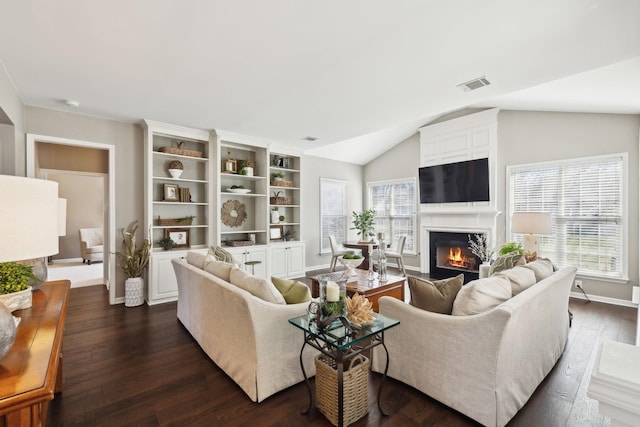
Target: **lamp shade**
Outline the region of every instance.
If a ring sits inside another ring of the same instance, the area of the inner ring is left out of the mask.
[[[5,175],[0,175],[0,237],[0,262],[16,261],[53,255],[58,252],[58,184],[54,181]]]
[[[551,215],[546,212],[514,212],[512,218],[511,231],[515,233],[530,234],[552,234],[552,226]]]

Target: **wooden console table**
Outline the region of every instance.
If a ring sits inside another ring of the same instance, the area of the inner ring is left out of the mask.
[[[11,426],[44,426],[47,416],[48,402],[54,398],[54,394],[62,390],[62,340],[70,287],[69,280],[45,282],[39,289],[33,292],[32,308],[16,311],[12,314],[22,319],[18,327],[15,341],[11,349],[0,362],[0,427]]]

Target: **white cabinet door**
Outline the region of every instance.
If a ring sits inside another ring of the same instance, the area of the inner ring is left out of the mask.
[[[265,246],[255,246],[251,247],[224,248],[233,255],[240,268],[258,277],[267,277],[268,272],[267,259],[267,250]],[[261,261],[253,266],[245,264],[249,261]]]
[[[172,259],[185,257],[185,252],[177,252],[169,251],[164,253],[151,254],[149,262],[149,281],[147,299],[149,305],[177,300],[178,295],[178,290],[177,281],[172,263]]]
[[[297,242],[295,243],[291,243],[287,251],[288,253],[287,262],[288,260],[288,268],[287,275],[291,277],[300,277],[305,276],[305,246],[303,242]]]
[[[288,272],[287,267],[287,254],[288,252],[285,246],[275,245],[270,245],[270,275],[278,277],[286,277]]]

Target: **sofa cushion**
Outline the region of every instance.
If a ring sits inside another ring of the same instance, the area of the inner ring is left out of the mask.
[[[234,266],[232,264],[216,260],[215,258],[208,254],[204,263],[204,270],[225,281],[230,282],[230,274],[231,270]]]
[[[218,261],[221,261],[236,265],[238,265],[234,258],[232,254],[223,248],[219,246],[211,246],[209,250],[209,254],[213,255]]]
[[[283,305],[287,303],[284,298],[271,282],[263,278],[258,278],[251,275],[236,267],[233,267],[230,272],[230,282],[238,287],[247,291],[253,295],[265,301]]]
[[[512,295],[514,296],[518,294],[533,285],[537,282],[536,277],[532,270],[527,268],[524,266],[516,266],[516,267],[497,273],[494,277],[500,276],[505,277],[510,280]]]
[[[488,278],[480,279],[473,281],[462,287],[457,296],[453,304],[452,315],[471,315],[481,313],[489,310],[497,306],[510,298],[512,293],[509,279],[503,276],[494,276]]]
[[[280,278],[276,277],[272,277],[271,280],[274,285],[284,298],[287,304],[295,304],[311,301],[311,294],[309,286],[299,281]]]
[[[540,281],[545,279],[553,274],[555,270],[553,263],[549,259],[543,258],[539,258],[536,260],[528,263],[524,266],[532,271],[535,275],[536,281]]]
[[[525,265],[525,260],[523,254],[516,252],[512,252],[507,254],[499,256],[494,262],[491,266],[489,272],[489,277],[499,272],[512,268],[517,265]]]
[[[201,269],[204,269],[204,264],[207,256],[208,255],[193,251],[188,251],[187,254],[186,259],[187,263]]]
[[[464,282],[464,275],[460,274],[458,276],[441,280],[432,281],[412,276],[407,277],[411,296],[410,304],[421,309],[433,312],[445,314],[451,314],[453,303]]]

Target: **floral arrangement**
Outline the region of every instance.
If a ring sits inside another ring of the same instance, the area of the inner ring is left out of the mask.
[[[122,230],[121,233],[123,237],[123,252],[117,252],[116,254],[127,278],[134,278],[141,277],[142,273],[148,262],[150,249],[151,245],[149,240],[145,239],[141,247],[137,249],[135,234],[138,227],[136,220],[135,222],[130,223],[127,228]]]
[[[32,271],[32,267],[13,262],[6,262],[4,263],[0,263],[0,294],[8,294],[21,291],[27,289],[30,280],[34,280],[38,282],[42,281],[34,275]]]
[[[494,253],[494,249],[490,247],[486,234],[476,234],[472,237],[468,235],[469,248],[473,254],[479,258],[483,263],[490,261]]]

